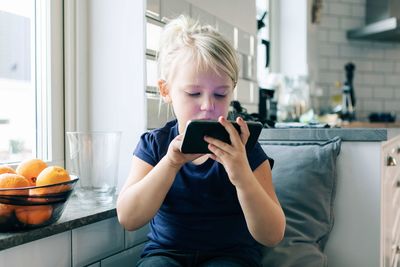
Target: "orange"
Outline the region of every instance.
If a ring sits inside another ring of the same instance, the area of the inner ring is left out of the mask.
[[[18,166],[16,170],[16,173],[25,177],[29,179],[30,181],[32,186],[34,186],[37,178],[41,171],[45,169],[48,166],[45,162],[40,159],[39,159],[33,158],[35,159],[30,159],[22,161]]]
[[[9,217],[14,210],[15,207],[12,205],[4,204],[0,203],[0,220],[1,222],[1,218],[4,217],[6,218]]]
[[[51,205],[40,205],[38,206],[20,206],[15,209],[15,214],[18,220],[23,223],[33,225],[41,224],[45,222],[50,219],[53,211],[53,209]]]
[[[63,168],[59,166],[49,166],[42,171],[37,178],[36,182],[36,186],[42,186],[60,183],[70,181],[71,179],[68,172]],[[38,195],[56,193],[62,192],[70,189],[70,185],[59,185],[61,186],[46,187],[44,188],[32,189],[30,193],[32,195],[36,194]]]
[[[0,174],[7,173],[14,173],[14,174],[16,173],[15,170],[11,167],[7,165],[0,165]]]
[[[9,173],[2,173],[4,174],[0,174],[0,189],[14,188],[17,188],[26,187],[30,185],[29,180],[24,177],[17,174]],[[15,207],[12,205],[4,204],[0,203],[0,218],[3,217],[9,217],[14,210]],[[0,190],[0,194],[3,195],[27,195],[29,191],[27,190],[29,189],[25,189],[21,190],[12,190],[2,191]]]
[[[28,179],[23,176],[17,174],[5,173],[4,174],[0,174],[0,188],[3,189],[27,187],[31,185]],[[5,195],[26,195],[29,193],[28,189],[24,189],[22,190],[13,190],[1,191],[0,189],[0,194]]]

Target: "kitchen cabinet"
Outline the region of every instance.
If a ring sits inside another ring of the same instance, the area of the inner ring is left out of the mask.
[[[41,267],[51,267],[55,266],[60,267],[72,267],[71,238],[71,232],[64,232],[62,233],[53,235],[49,237],[37,240],[15,247],[0,251],[0,266],[9,267],[18,266]]]
[[[42,267],[73,267],[88,266],[92,267],[101,266],[107,266],[129,267],[133,266],[140,257],[144,244],[147,240],[147,235],[149,228],[147,225],[135,231],[128,232],[124,230],[118,222],[117,217],[114,217],[106,219],[54,235],[0,251],[0,266],[19,266]]]
[[[383,257],[383,267],[396,267],[400,265],[400,185],[400,139],[393,139],[383,145],[382,161],[383,167],[382,173],[383,185],[383,208],[382,225],[383,245],[382,249]]]
[[[93,224],[89,225],[72,230],[72,252],[73,266],[84,266],[119,252],[124,249],[124,230],[118,223],[117,218],[114,218],[106,220]]]
[[[328,257],[329,266],[334,267],[349,266],[378,267],[393,267],[398,266],[398,259],[400,251],[399,228],[399,219],[400,203],[399,199],[400,171],[400,135],[384,142],[343,142],[338,160],[338,173],[337,190],[334,207],[335,223],[325,250]]]

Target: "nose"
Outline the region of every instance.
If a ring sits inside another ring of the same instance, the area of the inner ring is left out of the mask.
[[[201,110],[209,111],[214,110],[214,101],[212,97],[210,96],[204,96],[204,98],[202,100],[201,106]]]

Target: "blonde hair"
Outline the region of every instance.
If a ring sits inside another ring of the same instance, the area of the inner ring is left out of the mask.
[[[173,68],[179,59],[185,57],[196,64],[197,71],[211,69],[218,74],[222,72],[228,75],[233,80],[233,87],[235,87],[238,79],[238,60],[235,51],[228,41],[212,27],[208,25],[203,27],[199,22],[182,15],[167,24],[164,29],[161,38],[160,48],[157,56],[158,64],[159,77],[167,82],[170,81]]]

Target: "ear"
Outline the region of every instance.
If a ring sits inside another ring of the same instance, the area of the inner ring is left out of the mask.
[[[160,79],[159,81],[158,79],[158,85],[160,94],[165,102],[167,103],[171,103],[172,102],[169,94],[169,89],[167,84],[165,80]]]

